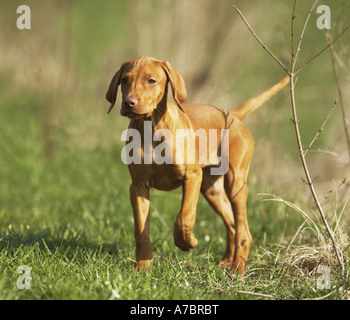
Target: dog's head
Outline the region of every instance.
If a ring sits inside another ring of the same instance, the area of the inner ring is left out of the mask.
[[[135,119],[145,117],[149,117],[157,107],[162,100],[167,91],[167,84],[170,83],[175,101],[182,111],[181,104],[187,98],[187,94],[185,84],[179,72],[166,61],[161,61],[148,57],[142,57],[129,61],[125,61],[113,77],[106,95],[106,99],[111,103],[108,113],[111,111],[115,104],[119,85],[121,86],[122,98],[120,115]]]

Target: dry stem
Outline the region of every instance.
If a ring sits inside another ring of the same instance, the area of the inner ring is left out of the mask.
[[[322,54],[329,48],[338,40],[350,29],[350,25],[348,25],[337,37],[324,48],[315,55],[300,67],[295,71],[295,75],[301,71],[303,69],[310,63]]]
[[[295,75],[303,69],[310,63],[318,57],[330,47],[343,35],[350,29],[350,26],[344,29],[333,41],[329,43],[327,47],[323,49],[295,71],[295,67],[300,48],[305,30],[312,12],[318,1],[319,0],[315,0],[310,10],[306,19],[299,39],[297,48],[295,53],[292,51],[291,57],[291,69],[287,70],[283,63],[273,54],[256,34],[242,14],[239,9],[235,6],[234,7],[252,34],[263,47],[274,59],[280,66],[284,70],[290,75],[290,93],[294,127],[301,161],[307,181],[310,190],[313,198],[330,238],[340,266],[344,275],[344,265],[342,257],[338,249],[332,232],[329,226],[322,207],[312,181],[306,160],[301,138],[299,126],[299,122],[296,108],[295,95]],[[291,23],[292,27],[291,37],[292,39],[292,50],[294,49],[294,27],[295,11],[297,0],[294,0],[292,19]]]
[[[262,46],[275,60],[285,71],[285,72],[289,74],[289,72],[287,68],[284,65],[269,49],[261,40],[254,31],[249,24],[239,9],[234,5],[233,6],[236,10],[242,19],[245,23],[252,34],[256,39]]]
[[[311,141],[309,145],[305,151],[304,152],[304,157],[310,149],[313,144],[317,139],[319,135],[323,130],[325,125],[328,121],[331,115],[337,104],[337,101],[335,100],[333,105],[330,111],[322,125],[314,137]]]
[[[334,76],[338,92],[341,109],[342,115],[343,126],[347,144],[348,152],[348,157],[349,157],[348,161],[350,164],[350,135],[348,125],[346,121],[346,118],[345,105],[342,92],[341,87],[337,73],[336,66],[336,53],[333,46],[330,47],[331,52],[331,56],[332,66]],[[328,43],[332,43],[333,42],[333,38],[330,32],[327,32]]]
[[[292,54],[291,66],[291,70],[293,71],[295,67],[295,65],[297,61],[298,55],[300,51],[300,48],[307,25],[312,12],[318,1],[319,0],[315,0],[308,14],[306,19],[300,36],[298,41],[298,45],[295,53]],[[293,11],[295,14],[295,11],[297,0],[294,1]],[[294,34],[294,22],[292,19],[292,31]]]

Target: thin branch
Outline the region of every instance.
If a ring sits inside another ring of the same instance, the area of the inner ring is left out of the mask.
[[[304,157],[310,149],[313,144],[317,139],[319,135],[323,130],[325,125],[328,121],[331,115],[337,104],[337,101],[335,100],[333,105],[330,111],[322,125],[314,137],[311,141],[309,145],[305,151],[304,152]]]
[[[323,53],[322,52],[311,59],[305,64],[301,67],[295,72],[294,71],[295,65],[302,41],[305,30],[310,17],[313,10],[318,0],[316,0],[310,10],[303,27],[294,58],[291,62],[290,79],[290,89],[292,112],[293,116],[293,120],[299,152],[300,157],[309,188],[317,208],[331,240],[333,247],[342,270],[342,274],[345,273],[343,260],[338,249],[332,232],[329,226],[324,213],[323,209],[319,200],[312,181],[305,157],[305,155],[302,144],[299,126],[299,122],[296,109],[295,94],[295,87],[294,78],[297,73],[305,67],[318,56]],[[323,52],[326,50],[324,48]]]
[[[321,202],[325,199],[326,199],[328,195],[335,191],[339,188],[345,184],[347,179],[345,178],[343,178],[341,182],[335,187],[327,192],[321,199],[320,202]],[[338,226],[338,223],[337,224]]]
[[[295,67],[296,62],[298,57],[299,51],[300,53],[300,48],[303,38],[308,22],[313,10],[316,5],[318,1],[319,0],[315,0],[308,14],[306,19],[300,36],[295,54],[294,55],[293,54],[294,58],[291,63],[291,72],[293,72]],[[294,29],[294,24],[292,26]],[[293,9],[294,11],[294,8]],[[294,34],[294,31],[293,32]]]
[[[294,74],[296,75],[298,73],[302,70],[309,64],[322,54],[329,48],[340,38],[350,29],[350,25],[348,25],[338,36],[323,49],[317,53],[317,54],[310,59],[300,67],[296,70]]]
[[[233,6],[249,29],[252,34],[261,45],[275,60],[285,71],[288,75],[289,73],[289,72],[287,68],[284,65],[269,49],[261,40],[256,34],[247,21],[239,9],[234,5]]]
[[[339,11],[338,15],[334,21],[333,24],[332,28],[336,26],[338,23],[339,19],[343,16],[344,12],[345,9],[348,4],[348,0],[344,0],[342,6]]]
[[[295,97],[295,84],[294,79],[296,74],[319,56],[338,40],[350,27],[345,28],[335,40],[304,64],[295,72],[294,71],[295,64],[305,30],[312,11],[318,0],[316,0],[310,10],[306,20],[298,43],[298,47],[295,56],[292,54],[293,61],[291,61],[291,69],[289,72],[286,68],[264,44],[255,33],[239,9],[235,5],[234,7],[251,32],[252,34],[263,47],[275,60],[290,76],[290,92],[294,127],[301,161],[307,181],[308,185],[317,208],[331,240],[338,261],[341,267],[343,276],[345,271],[343,260],[338,249],[332,232],[327,221],[323,210],[314,187],[306,161],[301,139],[298,117],[297,117]],[[294,27],[294,23],[292,23],[292,27]],[[294,30],[292,32],[294,35]]]
[[[310,150],[310,152],[319,153],[321,153],[329,155],[336,157],[338,157],[341,155],[338,153],[333,151],[323,150],[319,148],[318,149],[313,151],[314,150]]]
[[[340,58],[336,51],[332,48],[334,48],[333,46],[329,48],[332,50],[333,49],[334,54],[334,58],[337,63],[341,69],[345,72],[346,75],[349,75],[349,70],[348,70],[346,65],[344,63]]]
[[[299,0],[294,0],[293,11],[292,10],[291,25],[291,61],[293,61],[295,60],[294,47],[294,21],[296,17],[295,14],[297,2]]]
[[[336,65],[336,53],[333,46],[329,49],[331,50],[331,55],[332,67],[335,80],[338,92],[341,109],[343,125],[345,135],[347,144],[349,160],[349,164],[350,162],[350,136],[349,129],[348,125],[346,121],[346,116],[345,105],[341,88],[340,82],[337,74]],[[328,42],[332,42],[332,36],[330,32],[327,32],[327,34]]]
[[[309,187],[313,198],[322,220],[325,226],[331,240],[338,261],[340,265],[342,270],[342,275],[345,272],[343,260],[338,249],[332,232],[329,226],[322,207],[312,181],[303,150],[302,144],[298,122],[295,99],[294,84],[294,76],[293,72],[290,81],[290,87],[292,110],[293,116],[297,142],[299,148],[299,152],[302,164],[307,181]]]

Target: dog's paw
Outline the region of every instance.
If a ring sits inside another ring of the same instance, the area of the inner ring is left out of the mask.
[[[140,260],[140,262],[139,260],[135,266],[135,271],[138,272],[142,272],[143,270],[147,270],[146,271],[150,269],[151,265],[151,260]]]
[[[221,266],[231,266],[233,263],[233,257],[225,257],[221,260],[220,265]]]
[[[193,232],[185,234],[179,230],[174,229],[174,239],[175,245],[183,251],[189,251],[196,247],[198,245],[198,241],[195,237],[193,233]]]
[[[237,273],[241,275],[244,275],[245,271],[245,263],[244,259],[236,259],[236,260],[233,264],[230,271],[231,274],[235,274]]]

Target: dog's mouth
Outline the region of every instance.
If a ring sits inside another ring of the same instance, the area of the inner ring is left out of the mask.
[[[152,114],[152,111],[151,113],[139,114],[135,113],[131,111],[124,111],[122,112],[121,110],[121,115],[127,117],[132,120],[141,119],[149,118]]]

